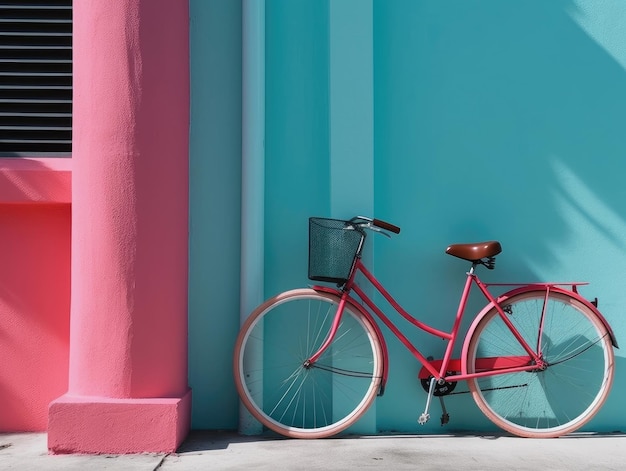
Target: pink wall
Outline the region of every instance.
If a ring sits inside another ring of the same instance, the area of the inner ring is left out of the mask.
[[[0,272],[0,356],[2,363],[0,370],[0,432],[17,431],[46,431],[48,418],[48,403],[66,390],[68,381],[70,281],[70,197],[71,159],[0,159],[0,260],[2,268]]]
[[[3,270],[0,274],[0,402],[0,430],[48,430],[48,449],[54,453],[121,453],[174,451],[187,435],[190,424],[191,394],[187,382],[189,55],[189,3],[178,0],[94,0],[74,3],[74,46],[73,151],[71,159],[0,159],[0,247]]]

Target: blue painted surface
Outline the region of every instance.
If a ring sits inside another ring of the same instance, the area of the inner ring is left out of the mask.
[[[236,429],[238,420],[238,401],[232,378],[232,351],[239,326],[241,202],[241,168],[242,142],[241,65],[242,61],[241,4],[230,0],[190,0],[191,28],[191,119],[190,142],[190,258],[189,285],[189,381],[193,392],[192,415],[192,427],[196,429]]]
[[[619,338],[625,337],[622,267],[626,266],[625,191],[622,181],[625,145],[620,129],[626,117],[626,76],[623,67],[607,49],[624,58],[625,46],[616,44],[622,35],[615,29],[594,28],[598,37],[591,37],[580,22],[596,25],[623,19],[626,5],[614,2],[421,2],[399,0],[375,2],[375,118],[376,208],[404,227],[402,236],[376,252],[377,271],[407,306],[438,325],[446,326],[445,316],[454,313],[466,265],[443,255],[444,247],[453,242],[500,239],[504,249],[493,272],[484,273],[489,280],[581,279],[593,282],[582,294],[600,298],[600,306],[613,325]],[[387,396],[379,405],[379,425],[384,429],[414,430],[412,411],[423,400],[409,372],[414,371],[410,357],[392,342],[393,368]],[[615,391],[600,414],[588,428],[607,431],[622,428],[626,419],[619,396],[624,389],[622,351],[618,351]],[[467,398],[452,399],[449,403],[452,429],[490,428]],[[425,351],[437,355],[442,347],[439,342],[424,338]],[[436,423],[426,429],[442,431]]]
[[[459,297],[467,265],[442,253],[453,242],[499,239],[504,246],[494,271],[482,270],[488,281],[590,280],[582,295],[600,298],[600,307],[625,345],[626,325],[622,311],[626,301],[622,271],[626,264],[626,190],[622,181],[626,151],[622,128],[626,118],[626,48],[622,32],[626,19],[626,5],[619,1],[480,1],[374,0],[367,2],[312,0],[266,0],[265,233],[265,295],[306,284],[307,218],[311,215],[343,217],[368,210],[403,227],[401,234],[390,241],[377,238],[372,255],[377,274],[405,306],[439,328],[448,328]],[[230,355],[238,309],[238,221],[229,221],[227,234],[215,231],[210,216],[229,214],[238,205],[236,111],[240,98],[234,88],[238,42],[223,20],[237,14],[230,1],[192,1],[192,131],[192,199],[190,311],[190,375],[194,392],[194,426],[208,428],[236,427],[236,405],[231,384]],[[443,430],[436,419],[440,408],[435,402],[432,422],[420,429],[415,423],[426,397],[416,379],[418,366],[397,342],[389,338],[392,365],[386,394],[376,402],[376,429],[426,433],[493,429],[466,395],[448,400],[451,423]],[[607,404],[586,429],[604,431],[623,430],[626,417],[619,398],[625,389],[623,352],[618,349],[616,383]],[[440,355],[443,342],[413,334],[426,354]],[[206,365],[209,350],[223,356],[223,365]],[[208,85],[205,79],[215,72],[225,80]],[[217,35],[232,42],[225,46],[205,34]],[[214,288],[216,296],[207,296],[208,285],[223,283]],[[469,305],[476,311],[482,304],[477,296]],[[211,100],[222,96],[218,107]]]
[[[328,1],[272,0],[266,2],[266,189],[265,197],[266,213],[265,291],[267,296],[307,283],[308,216],[318,214],[328,214],[331,208],[330,187],[331,164],[329,150],[329,86]]]

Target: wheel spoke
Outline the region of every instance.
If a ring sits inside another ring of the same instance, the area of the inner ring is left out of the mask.
[[[316,363],[309,365],[307,360],[326,342],[337,310],[338,301],[335,296],[319,294],[311,290],[296,290],[257,309],[243,327],[235,348],[235,381],[243,403],[263,425],[279,433],[293,437],[320,437],[333,435],[348,427],[362,415],[376,397],[382,376],[382,350],[375,330],[367,319],[358,311],[346,306],[336,335]]]
[[[597,412],[605,401],[613,381],[613,351],[607,330],[592,310],[569,295],[552,292],[545,307],[543,330],[539,336],[540,319],[545,297],[545,291],[530,291],[510,298],[505,309],[508,318],[529,345],[536,345],[536,339],[541,338],[542,359],[547,367],[536,370],[470,379],[467,384],[478,406],[496,425],[514,434],[529,437],[553,437],[572,432],[588,422]],[[483,316],[471,334],[467,357],[468,373],[473,373],[477,359],[485,357],[502,357],[519,354],[521,346],[506,326],[495,308]],[[514,385],[525,385],[523,394],[514,391]]]

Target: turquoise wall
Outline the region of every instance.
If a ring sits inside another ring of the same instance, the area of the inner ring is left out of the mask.
[[[489,281],[590,280],[582,294],[600,299],[600,307],[626,345],[626,324],[621,311],[626,302],[622,269],[626,264],[626,190],[621,181],[626,145],[620,128],[626,120],[626,47],[621,39],[626,19],[626,5],[619,1],[441,0],[266,0],[265,30],[265,94],[264,295],[306,284],[307,216],[349,217],[355,214],[372,214],[402,226],[402,233],[391,240],[376,238],[368,258],[379,277],[408,309],[444,330],[455,310],[467,265],[442,253],[449,243],[497,238],[504,245],[495,271],[481,271]],[[192,58],[190,344],[190,382],[194,392],[193,424],[195,428],[236,428],[238,404],[232,384],[230,357],[239,321],[239,284],[241,135],[241,4],[227,0],[191,0]],[[452,422],[443,430],[438,423],[439,405],[435,403],[430,424],[418,428],[416,421],[426,397],[416,379],[418,364],[388,335],[391,358],[390,378],[386,392],[360,426],[360,431],[440,432],[493,429],[466,395],[447,400]],[[606,431],[622,429],[626,419],[619,397],[626,388],[622,350],[617,351],[617,376],[611,398],[587,429]],[[441,355],[443,343],[417,333],[411,335],[426,354]],[[478,310],[482,300],[474,298],[469,308]]]
[[[265,287],[267,295],[306,283],[306,270],[300,269],[307,261],[307,216],[312,213],[326,213],[330,210],[329,178],[330,170],[328,114],[329,104],[328,89],[328,3],[285,0],[266,1],[266,57],[265,170]]]
[[[490,280],[588,280],[593,283],[581,293],[600,299],[600,307],[615,328],[618,338],[626,338],[623,309],[626,304],[623,269],[626,265],[626,191],[622,181],[626,144],[620,131],[626,117],[626,51],[620,30],[626,23],[626,6],[623,2],[567,1],[449,1],[379,0],[374,2],[376,212],[403,226],[402,235],[376,252],[377,273],[412,311],[422,314],[441,327],[457,305],[465,264],[441,255],[447,243],[498,238],[504,246],[495,270],[484,274]],[[412,411],[424,400],[411,373],[416,370],[409,356],[392,342],[392,370],[387,396],[378,404],[381,428],[415,429]],[[624,388],[622,351],[618,351],[615,390],[601,413],[588,427],[605,430],[620,429],[626,420],[620,398]],[[490,427],[484,420],[479,420],[469,398],[450,399],[451,428]],[[436,355],[443,346],[430,339],[423,339],[425,351]],[[441,429],[432,423],[433,432]]]
[[[238,403],[232,377],[231,353],[239,326],[239,309],[241,218],[241,89],[242,35],[240,2],[229,0],[190,0],[191,96],[190,171],[189,375],[193,395],[192,410],[192,427],[196,429],[237,429]]]

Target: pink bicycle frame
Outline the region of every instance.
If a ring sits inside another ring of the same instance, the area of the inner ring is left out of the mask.
[[[525,341],[502,309],[501,303],[512,296],[527,291],[545,290],[546,300],[551,292],[562,292],[574,297],[594,311],[606,326],[614,346],[618,347],[613,332],[608,323],[592,303],[578,295],[576,286],[588,284],[584,282],[516,284],[484,284],[474,272],[474,265],[468,273],[451,332],[447,332],[434,328],[418,320],[406,311],[365,267],[358,257],[351,275],[342,290],[321,286],[313,286],[315,290],[336,295],[339,299],[338,309],[331,329],[325,341],[318,351],[306,362],[313,365],[332,342],[339,326],[346,303],[363,314],[375,328],[379,337],[383,351],[384,370],[383,387],[386,382],[388,369],[388,359],[386,343],[371,311],[377,316],[423,366],[419,374],[420,379],[433,377],[437,380],[458,381],[484,376],[540,369],[545,366],[541,357],[541,337],[534,349]],[[476,284],[488,302],[484,309],[477,315],[475,323],[484,314],[495,307],[503,320],[528,355],[478,359],[475,372],[468,374],[466,362],[468,342],[466,338],[461,359],[452,359],[452,353],[458,337],[468,298],[473,284]],[[442,359],[434,360],[427,359],[367,295],[361,287],[354,282],[357,272],[361,273],[404,319],[428,334],[447,340],[447,345]],[[489,293],[488,286],[515,286],[519,287],[495,298]],[[353,290],[370,311],[349,294]],[[560,286],[572,286],[571,290],[565,290]]]

